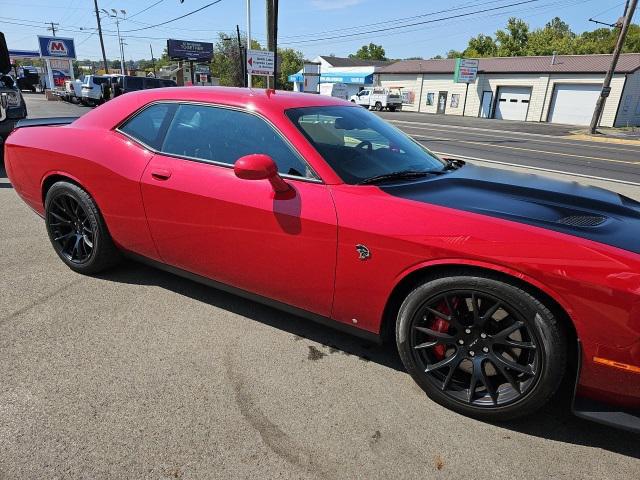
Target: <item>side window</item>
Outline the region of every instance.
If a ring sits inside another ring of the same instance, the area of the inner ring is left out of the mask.
[[[130,119],[118,129],[154,149],[160,149],[162,133],[166,128],[166,124],[171,117],[171,112],[176,109],[174,104],[157,104],[146,108]]]
[[[272,127],[262,119],[255,115],[230,109],[197,105],[180,105],[167,132],[162,147],[164,153],[212,161],[232,165],[242,156],[259,153],[271,156],[278,167],[279,173],[309,178],[315,177],[303,160],[298,156]]]

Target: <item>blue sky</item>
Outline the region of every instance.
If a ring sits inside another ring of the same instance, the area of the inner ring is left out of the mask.
[[[591,16],[612,23],[623,13],[624,1],[619,0],[316,0],[280,0],[279,44],[301,50],[308,59],[320,54],[343,56],[353,53],[363,44],[371,42],[382,44],[390,58],[420,56],[427,58],[454,49],[463,49],[469,37],[479,33],[492,34],[504,25],[509,16],[517,16],[526,20],[534,28],[543,25],[556,14],[567,21],[576,32],[593,29],[595,25],[587,21]],[[212,0],[161,0],[158,4],[138,14],[159,0],[99,0],[99,8],[125,9],[130,19],[120,23],[126,41],[125,59],[149,58],[149,44],[153,45],[156,57],[166,45],[166,38],[213,40],[219,31],[233,34],[237,23],[244,32],[246,28],[246,0],[224,0],[195,14],[164,26],[147,29],[143,27],[171,19],[208,4]],[[45,21],[60,23],[58,36],[74,37],[79,58],[100,59],[99,41],[95,32],[96,23],[92,0],[0,0],[0,31],[5,32],[10,48],[37,49],[36,35],[47,35]],[[263,43],[265,38],[265,0],[252,0],[252,36]],[[114,21],[104,18],[106,56],[113,59],[119,56]],[[506,8],[440,21],[444,17],[504,6],[518,2],[528,2]],[[390,27],[417,23],[421,24],[400,28]]]

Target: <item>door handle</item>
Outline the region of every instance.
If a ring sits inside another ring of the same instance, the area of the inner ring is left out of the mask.
[[[156,169],[151,172],[152,177],[157,180],[166,180],[170,178],[171,176],[171,171],[166,169]]]

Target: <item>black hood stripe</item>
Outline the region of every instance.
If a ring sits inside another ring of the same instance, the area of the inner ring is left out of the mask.
[[[410,200],[427,203],[508,220],[552,230],[609,245],[640,254],[640,203],[626,197],[604,189],[551,179],[536,175],[519,173],[467,164],[463,167],[449,173],[424,180],[383,185],[379,187],[388,194]]]

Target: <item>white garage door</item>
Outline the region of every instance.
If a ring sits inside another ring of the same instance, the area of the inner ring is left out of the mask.
[[[554,92],[550,109],[549,122],[554,123],[577,125],[589,125],[591,121],[599,94],[602,88],[600,85],[562,84],[555,86]]]
[[[518,120],[522,121],[526,120],[527,113],[529,105],[531,93],[531,87],[499,87],[494,118],[508,120]]]

